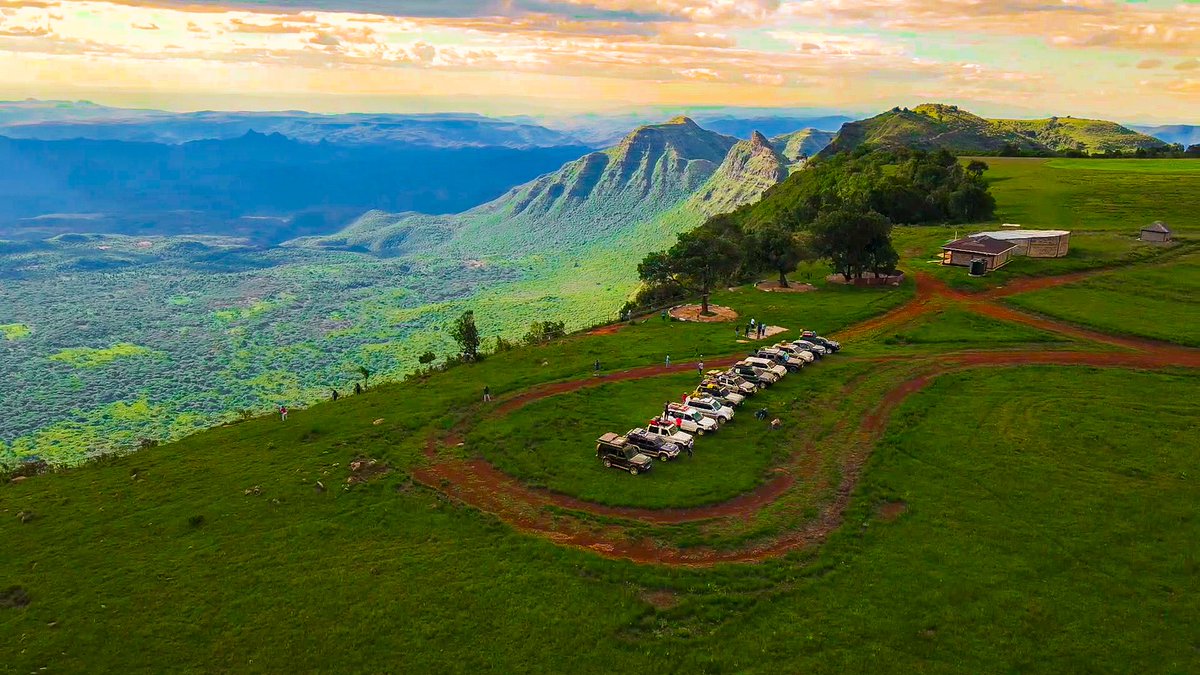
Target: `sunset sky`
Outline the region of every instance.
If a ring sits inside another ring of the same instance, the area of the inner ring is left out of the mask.
[[[304,0],[292,3],[245,0],[130,1],[0,0],[0,98],[88,99],[103,103],[184,110],[297,108],[320,111],[475,111],[494,114],[604,111],[637,106],[726,106],[806,107],[861,112],[931,101],[956,103],[985,114],[1038,116],[1051,113],[1114,118],[1125,121],[1200,122],[1200,2],[1184,0],[593,0]]]

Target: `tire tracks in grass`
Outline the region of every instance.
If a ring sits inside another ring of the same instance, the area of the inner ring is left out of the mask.
[[[841,479],[835,487],[818,477],[824,456],[812,440],[778,469],[779,475],[749,492],[722,503],[698,507],[659,509],[607,506],[525,485],[481,459],[454,459],[442,457],[437,446],[461,444],[466,420],[441,440],[431,437],[426,452],[431,464],[413,471],[413,479],[466,505],[494,515],[517,530],[607,557],[642,563],[694,566],[757,562],[820,543],[841,525],[872,451],[899,405],[944,374],[977,368],[1043,365],[1131,368],[1135,369],[1200,368],[1200,350],[1147,340],[1113,336],[1013,310],[995,303],[994,296],[956,292],[928,275],[918,274],[918,292],[912,301],[881,316],[855,325],[837,335],[842,340],[864,336],[956,303],[997,320],[1016,323],[1129,350],[1114,352],[1078,351],[971,351],[937,355],[915,362],[916,371],[893,386],[865,411],[855,428],[838,421],[820,442],[846,447],[835,456]],[[830,493],[818,506],[818,515],[785,532],[731,549],[704,547],[683,548],[632,534],[627,525],[672,525],[695,522],[745,523],[790,496],[798,489],[798,477],[818,493]],[[590,378],[539,385],[501,400],[488,414],[500,417],[544,398],[610,383],[691,371],[691,365],[647,366]],[[572,514],[614,519],[628,523],[598,523]],[[730,365],[741,357],[726,357],[710,362],[719,367]],[[842,389],[847,394],[857,378]],[[1081,273],[1063,276],[1076,280]],[[885,357],[879,363],[897,362]]]

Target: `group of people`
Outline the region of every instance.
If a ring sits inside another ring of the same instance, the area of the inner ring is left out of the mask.
[[[759,339],[766,337],[767,327],[765,323],[759,323],[753,318],[751,318],[745,329],[744,336],[748,338]],[[735,326],[735,337],[741,337],[744,335],[739,332],[739,327]]]

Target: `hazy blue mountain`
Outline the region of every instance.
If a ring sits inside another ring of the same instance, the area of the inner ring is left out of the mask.
[[[1183,145],[1185,148],[1200,143],[1200,125],[1191,125],[1180,124],[1176,125],[1145,126],[1137,125],[1128,127],[1134,130],[1158,139],[1166,143]]]
[[[705,129],[747,140],[755,130],[769,137],[780,135],[804,128],[834,132],[853,118],[823,110],[717,107],[683,112]],[[675,114],[655,108],[616,114],[593,114],[553,117],[515,117],[510,119],[531,124],[537,124],[561,131],[587,144],[599,147],[606,147],[616,143],[632,128],[649,124]]]
[[[0,237],[36,237],[68,232],[98,232],[164,235],[190,233],[250,237],[262,243],[274,243],[297,236],[333,232],[368,209],[434,213],[457,212],[488,201],[586,151],[580,146],[518,149],[499,147],[442,148],[398,143],[368,145],[300,142],[280,135],[249,132],[235,138],[194,141],[176,145],[157,143],[95,140],[50,141],[0,138],[0,233]]]
[[[393,144],[400,143],[449,148],[479,147],[538,148],[581,145],[579,141],[567,134],[536,125],[466,113],[410,114],[347,114],[327,115],[296,111],[268,112],[232,112],[210,111],[187,113],[110,108],[85,102],[24,101],[20,102],[0,102],[0,136],[46,140],[80,139],[134,141],[175,144],[198,140],[238,138],[251,131],[266,134],[278,133],[291,139],[314,143],[325,141],[342,145]]]

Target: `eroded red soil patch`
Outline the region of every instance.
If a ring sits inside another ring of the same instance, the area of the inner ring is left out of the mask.
[[[709,314],[702,314],[702,305],[681,305],[670,309],[669,313],[671,317],[681,321],[710,323],[721,322],[730,322],[738,320],[739,316],[737,312],[727,307],[715,305],[709,305]]]

